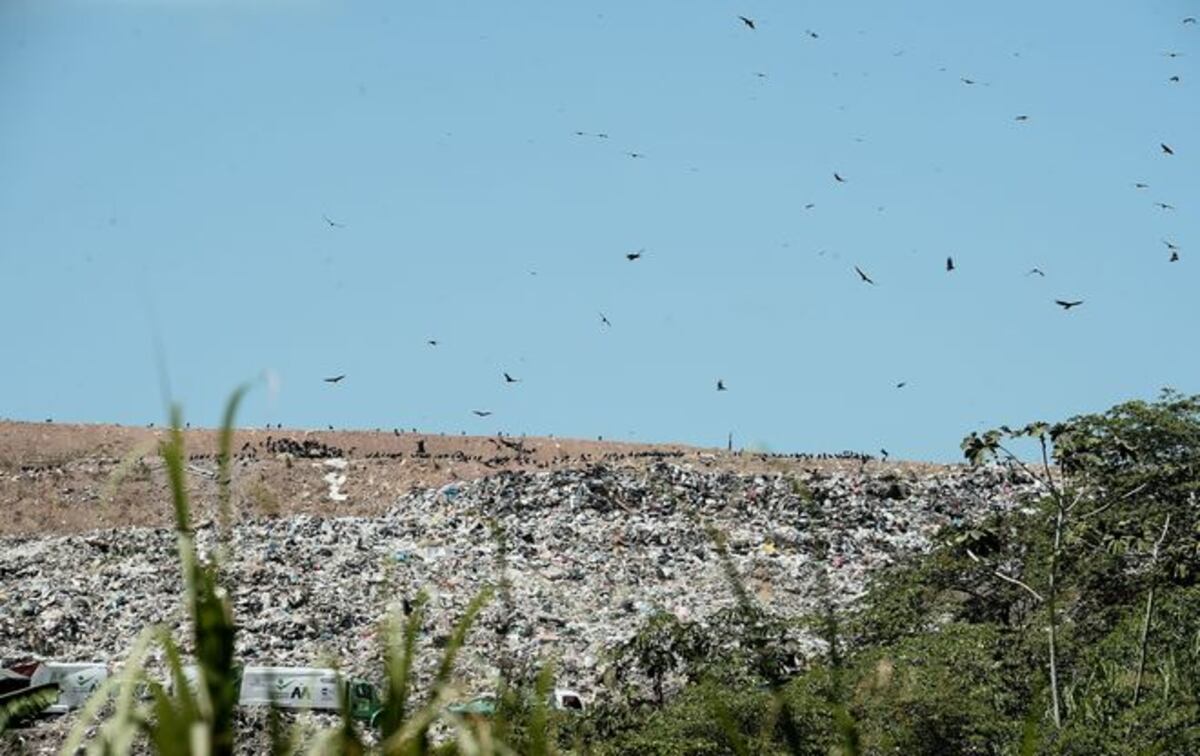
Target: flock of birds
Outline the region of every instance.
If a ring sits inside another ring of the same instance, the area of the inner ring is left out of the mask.
[[[1055,299],[1053,303],[1066,312],[1084,304],[1084,299]],[[1168,262],[1180,262],[1180,246],[1168,239],[1163,239],[1169,253]],[[858,265],[854,265],[853,269],[861,283],[875,287],[876,281]],[[739,15],[735,18],[750,32],[758,31],[758,23],[754,18]],[[624,253],[624,259],[632,264],[643,259],[647,251],[643,248]],[[604,132],[574,131],[575,136],[602,139],[609,139],[609,134]],[[1175,149],[1167,142],[1160,142],[1161,155],[1168,157],[1176,156]],[[954,258],[949,255],[945,261],[945,273],[953,273],[957,268]],[[505,385],[519,384],[521,380],[503,371],[501,375]],[[340,229],[346,225],[323,214],[324,221],[331,228]],[[834,171],[831,176],[836,184],[845,184],[849,179],[839,171]],[[729,391],[725,379],[717,378],[715,386],[717,392]],[[1024,275],[1046,277],[1045,272],[1040,267],[1033,267]],[[599,312],[599,322],[605,329],[613,326],[605,313]],[[323,378],[326,383],[337,384],[345,378],[344,374]],[[494,414],[489,410],[473,409],[472,414],[481,418]],[[645,153],[626,150],[625,155],[635,159],[645,158]],[[1197,18],[1189,16],[1182,19],[1184,25],[1197,25]],[[1168,203],[1156,202],[1156,206],[1164,210],[1175,210],[1174,206]],[[1015,122],[1027,122],[1031,118],[1026,113],[1014,117]],[[961,80],[964,85],[976,85],[979,81],[964,76]],[[1149,189],[1149,184],[1136,181],[1134,188],[1140,190]],[[805,34],[814,40],[820,36],[811,30],[806,30]],[[425,342],[431,347],[439,346],[439,340],[431,339]],[[1180,57],[1183,53],[1169,52],[1165,56],[1172,58]],[[906,380],[895,383],[895,388],[900,389],[907,385]],[[1174,75],[1169,78],[1172,83],[1180,83],[1180,76]],[[766,77],[765,73],[755,72],[755,76]],[[888,455],[886,450],[880,450],[885,459]],[[814,205],[810,203],[804,207],[810,210]]]

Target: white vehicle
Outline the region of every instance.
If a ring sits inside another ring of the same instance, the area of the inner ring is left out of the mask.
[[[239,698],[239,706],[277,706],[282,709],[335,711],[340,710],[338,687],[341,676],[336,670],[329,668],[249,666],[242,670]],[[378,697],[372,685],[363,681],[350,679],[349,701],[353,716],[368,720],[378,707]],[[195,684],[198,669],[194,666],[187,666],[184,672],[190,686]]]

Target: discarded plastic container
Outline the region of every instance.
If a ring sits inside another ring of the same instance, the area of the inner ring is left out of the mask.
[[[584,705],[582,696],[576,692],[568,689],[555,689],[553,692],[552,704],[555,709],[562,710],[584,711]]]
[[[83,707],[87,700],[108,678],[108,669],[104,663],[68,663],[46,662],[39,665],[30,678],[30,687],[53,683],[59,686],[58,702],[45,710],[46,713],[58,714]]]

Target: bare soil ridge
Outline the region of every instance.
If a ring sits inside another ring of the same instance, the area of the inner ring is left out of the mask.
[[[403,432],[242,428],[235,432],[234,448],[237,455],[233,481],[239,514],[247,519],[305,514],[324,516],[379,516],[400,496],[416,489],[440,487],[453,482],[477,480],[502,472],[575,469],[598,463],[643,468],[660,461],[743,474],[796,472],[801,470],[859,468],[864,462],[835,455],[779,455],[700,448],[677,444],[650,444],[543,437],[461,436]],[[166,436],[166,428],[0,421],[0,536],[70,533],[135,526],[169,526],[171,510],[165,477],[156,444]],[[210,429],[186,429],[185,434],[191,488],[199,517],[209,516],[215,501],[217,432]],[[888,462],[887,467],[929,470],[945,467],[922,463]],[[345,475],[344,483],[332,489],[329,475]],[[329,461],[346,460],[343,468]]]

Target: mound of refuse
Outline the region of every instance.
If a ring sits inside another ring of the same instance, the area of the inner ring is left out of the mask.
[[[544,472],[513,472],[406,494],[381,517],[295,517],[241,523],[233,529],[225,562],[235,601],[239,654],[244,664],[309,666],[333,660],[355,676],[378,680],[381,675],[379,620],[425,591],[429,598],[423,676],[474,594],[508,574],[515,612],[508,622],[500,600],[489,603],[460,657],[458,675],[469,692],[490,690],[502,657],[530,663],[555,657],[559,685],[592,695],[601,684],[613,650],[657,610],[701,623],[734,602],[706,526],[725,532],[731,557],[752,593],[768,610],[781,615],[803,614],[819,606],[818,580],[843,604],[861,595],[872,571],[930,548],[932,534],[947,524],[970,522],[1017,505],[1035,484],[1014,469],[946,467],[920,472],[873,464],[854,470],[745,475],[660,463],[647,468],[600,466]],[[0,660],[7,664],[32,659],[119,664],[141,630],[162,623],[189,644],[174,532],[168,529],[123,529],[72,536],[0,538]],[[196,538],[202,553],[217,547],[215,527],[201,523]]]

